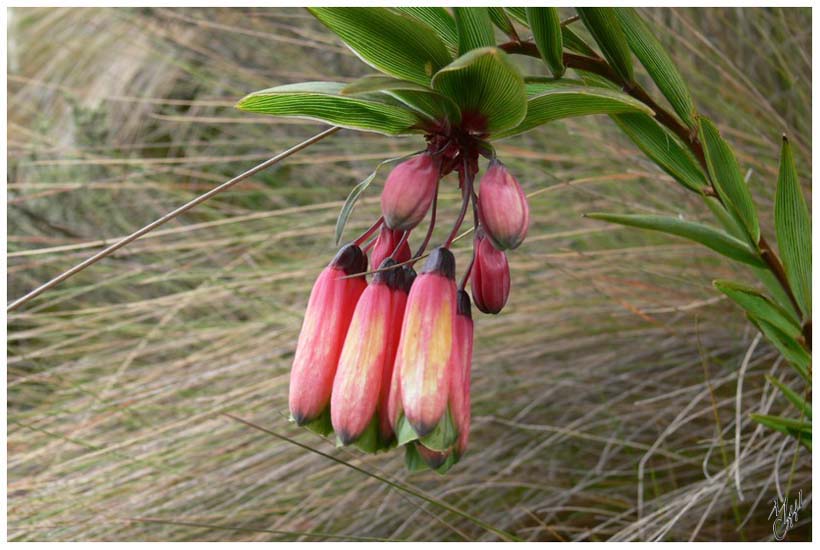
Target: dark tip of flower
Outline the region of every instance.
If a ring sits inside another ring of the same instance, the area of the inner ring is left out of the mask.
[[[414,421],[407,417],[407,420],[410,424],[413,429],[420,438],[426,436],[430,434],[434,431],[437,426],[438,422],[431,424],[427,424],[420,421]]]
[[[291,411],[291,417],[294,422],[299,426],[304,426],[314,419],[308,417],[308,416],[297,411]]]
[[[472,318],[471,313],[471,302],[470,298],[468,294],[465,290],[458,290],[457,297],[457,311],[458,315],[466,316],[468,318]]]
[[[350,275],[364,272],[367,268],[367,257],[359,246],[351,243],[342,247],[332,261],[330,266],[343,270],[346,275]]]
[[[374,275],[373,280],[373,284],[386,284],[389,288],[394,290],[403,287],[403,278],[401,269],[391,268],[397,264],[397,262],[390,258],[385,258]]]
[[[422,273],[436,273],[444,276],[452,280],[455,280],[455,260],[451,251],[444,247],[438,247],[431,252],[421,272]]]
[[[425,448],[421,443],[416,443],[418,452],[419,450],[419,455],[426,464],[432,469],[437,469],[445,463],[449,455],[449,452],[438,452]]]
[[[402,267],[402,289],[405,293],[409,293],[411,287],[417,275],[415,271],[411,266],[407,265]]]
[[[353,444],[357,438],[353,436],[344,430],[336,430],[336,434],[339,440],[345,446]]]

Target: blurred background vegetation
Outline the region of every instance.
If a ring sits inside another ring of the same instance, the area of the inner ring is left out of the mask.
[[[434,503],[441,501],[527,540],[763,540],[771,538],[770,499],[802,490],[806,510],[786,540],[810,539],[811,455],[794,441],[750,421],[750,412],[789,414],[789,405],[763,377],[768,373],[790,384],[795,375],[731,303],[710,286],[716,277],[754,282],[747,271],[688,241],[582,219],[588,211],[670,213],[707,220],[708,210],[637,151],[606,116],[565,120],[497,144],[498,152],[531,195],[533,222],[527,242],[510,256],[513,280],[511,300],[502,315],[477,317],[473,378],[473,430],[469,454],[446,476],[406,473],[401,451],[372,457],[343,448],[287,423],[287,382],[295,341],[312,281],[333,254],[333,225],[346,192],[381,160],[420,148],[421,138],[393,138],[343,131],[206,203],[8,315],[8,533],[11,540],[328,540],[364,537],[395,540],[494,540],[496,535]],[[17,8],[9,11],[8,138],[8,299],[16,298],[113,241],[322,128],[318,123],[241,114],[231,107],[245,93],[273,85],[308,80],[352,80],[370,70],[301,9],[86,9]],[[758,204],[765,235],[773,235],[771,216],[781,131],[792,139],[805,192],[811,198],[811,9],[732,9],[643,10],[687,79],[699,109],[716,121],[737,152]],[[347,230],[350,238],[378,216],[378,179],[359,204]],[[338,463],[219,414],[232,413],[342,460]],[[350,468],[348,464],[410,485],[433,500],[428,503]],[[445,181],[441,206],[451,216],[458,207],[456,183]],[[544,73],[543,65],[517,57],[529,71]],[[460,267],[469,259],[463,242],[455,251]]]

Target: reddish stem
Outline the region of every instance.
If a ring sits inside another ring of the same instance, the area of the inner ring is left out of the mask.
[[[378,229],[380,228],[384,221],[384,217],[380,216],[376,222],[369,228],[359,237],[355,240],[353,244],[359,246]]]
[[[394,259],[397,253],[407,240],[409,236],[410,231],[404,231],[400,240],[392,252],[389,257],[390,259]]]

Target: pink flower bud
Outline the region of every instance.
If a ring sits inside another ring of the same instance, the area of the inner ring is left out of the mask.
[[[523,241],[526,236],[529,224],[529,207],[527,199],[519,183],[509,172],[503,164],[497,161],[492,161],[480,182],[480,191],[478,203],[478,208],[480,221],[488,235],[499,250],[516,249]]]
[[[506,253],[495,248],[491,242],[480,228],[476,238],[475,249],[475,259],[471,276],[471,283],[473,298],[478,309],[485,313],[496,314],[500,312],[508,300],[510,289],[510,273]]]
[[[423,220],[433,201],[439,176],[439,165],[430,154],[425,153],[410,159],[396,166],[387,177],[381,197],[381,205],[386,225],[391,229],[404,231],[413,229]]]
[[[391,417],[395,423],[402,412],[417,435],[422,437],[433,431],[446,413],[449,389],[448,367],[454,339],[454,324],[456,311],[455,262],[451,252],[444,247],[433,250],[422,271],[413,284],[408,297],[395,366],[397,379],[393,389],[401,398],[391,397],[392,406]]]
[[[376,240],[371,255],[371,269],[375,270],[382,264],[383,260],[389,257],[393,252],[401,240],[404,231],[390,229],[386,225],[382,225],[379,235]],[[402,263],[410,259],[411,251],[406,239],[393,258],[397,263]]]
[[[357,301],[367,285],[364,276],[344,278],[348,275],[365,272],[368,260],[359,247],[351,244],[342,248],[332,262],[321,272],[312,289],[298,341],[290,377],[289,404],[292,418],[300,425],[309,424],[324,414],[328,408],[333,381],[342,347]]]
[[[379,430],[383,424],[380,417],[386,415],[386,408],[383,404],[383,397],[390,383],[406,297],[404,273],[401,269],[389,269],[375,274],[372,282],[362,294],[356,306],[342,349],[333,385],[331,401],[331,418],[333,427],[341,444],[348,445],[360,439],[368,427],[373,426],[369,440],[359,443],[365,450],[372,451],[387,447],[392,441],[393,431]],[[395,261],[386,259],[379,268],[387,268],[395,265]]]

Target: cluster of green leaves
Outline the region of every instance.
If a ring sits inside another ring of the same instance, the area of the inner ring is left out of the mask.
[[[566,24],[560,23],[557,8],[470,8],[464,7],[328,8],[315,7],[308,10],[366,63],[380,72],[349,83],[309,82],[279,86],[250,94],[237,104],[239,109],[272,115],[309,118],[345,128],[391,135],[464,133],[485,141],[513,136],[563,118],[606,113],[640,150],[686,189],[701,196],[720,224],[716,227],[674,217],[594,213],[591,218],[668,233],[695,241],[730,259],[751,266],[769,294],[726,281],[716,281],[715,286],[745,310],[747,316],[778,349],[810,387],[811,371],[810,343],[805,340],[811,321],[811,253],[809,213],[798,183],[791,149],[784,138],[775,205],[775,229],[782,262],[762,238],[756,208],[733,151],[713,122],[698,113],[682,75],[649,26],[634,8],[577,8],[578,16],[597,45],[600,55]],[[795,436],[810,448],[810,410],[804,398],[777,385],[802,414],[799,421],[781,417],[755,417],[763,424]],[[553,76],[524,75],[495,40],[498,29],[513,47],[532,46]],[[662,119],[643,95],[623,91],[636,91],[634,56],[674,110]],[[336,233],[338,242],[356,200],[374,178],[375,171],[352,190],[341,212]],[[576,69],[577,79],[565,78],[569,53],[606,71]],[[532,42],[522,41],[514,21],[532,35]]]
[[[524,75],[496,43],[495,27],[515,36],[515,30],[506,10],[498,8],[459,8],[418,7],[414,8],[308,8],[313,15],[340,38],[363,61],[382,74],[367,76],[352,83],[310,82],[275,87],[250,94],[238,103],[238,109],[271,115],[310,118],[342,127],[391,135],[437,132],[459,127],[487,139],[516,135],[556,119],[593,114],[642,113],[652,115],[651,109],[623,92],[574,80],[560,80],[550,83]],[[528,8],[522,18],[534,21],[539,47],[556,76],[563,75],[562,32],[556,8]]]
[[[797,179],[794,159],[788,141],[784,136],[775,204],[775,230],[784,273],[779,271],[780,259],[762,238],[757,210],[732,148],[723,138],[713,122],[696,112],[689,90],[673,62],[649,27],[633,8],[583,8],[578,11],[609,64],[625,85],[634,86],[633,54],[637,58],[674,110],[681,123],[693,136],[687,143],[648,115],[629,113],[612,117],[625,134],[652,160],[688,190],[700,194],[722,227],[715,227],[674,217],[593,213],[590,217],[624,225],[659,231],[695,241],[733,260],[753,267],[769,294],[729,281],[714,281],[715,287],[744,310],[748,318],[781,353],[805,381],[806,393],[811,388],[811,365],[810,344],[806,338],[811,328],[811,223],[808,210]],[[806,398],[773,379],[775,385],[801,415],[798,420],[780,416],[752,415],[757,422],[795,437],[806,447],[811,448],[811,409]],[[691,152],[699,148],[703,152],[701,166]]]

